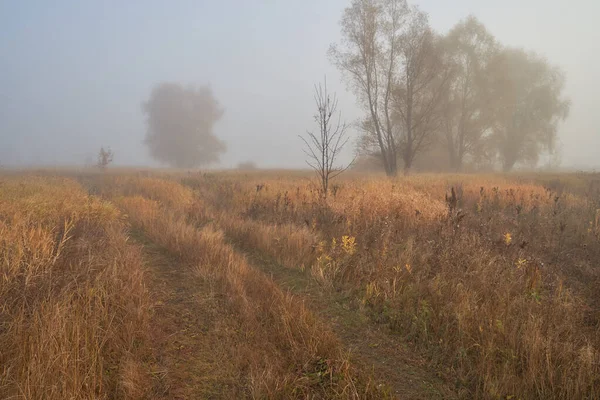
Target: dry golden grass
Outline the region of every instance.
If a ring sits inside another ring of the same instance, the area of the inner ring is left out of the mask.
[[[2,260],[0,327],[1,397],[32,398],[140,398],[149,395],[143,391],[147,373],[140,361],[149,308],[138,248],[126,242],[127,223],[181,262],[226,300],[221,318],[231,357],[208,382],[237,382],[236,396],[258,398],[377,398],[386,394],[365,374],[352,365],[329,325],[252,264],[239,249],[260,254],[316,280],[327,291],[344,293],[349,308],[403,339],[414,352],[425,358],[463,398],[564,399],[600,397],[600,229],[600,179],[595,175],[420,175],[393,179],[349,174],[335,183],[332,194],[324,201],[306,174],[285,172],[171,173],[118,172],[107,174],[71,174],[72,178],[6,176],[0,184],[0,253]],[[87,195],[74,179],[105,200]]]
[[[455,379],[456,385],[469,391],[468,397],[489,398],[593,398],[600,395],[600,314],[598,296],[600,249],[598,230],[599,198],[592,188],[583,191],[580,176],[575,190],[569,191],[570,176],[562,176],[563,181],[553,181],[554,188],[538,183],[535,176],[424,175],[392,180],[355,177],[340,181],[336,190],[326,203],[321,201],[312,185],[301,179],[254,175],[237,178],[231,174],[184,178],[184,183],[195,189],[206,204],[221,212],[220,220],[229,235],[266,253],[294,269],[309,265],[312,276],[327,286],[352,290],[376,323],[384,323],[411,342],[419,351],[429,355],[431,363]],[[452,185],[460,195],[450,211],[444,197]],[[312,242],[313,253],[306,252]],[[291,239],[302,234],[303,240]],[[287,254],[282,254],[282,241]]]
[[[210,220],[223,220],[204,207],[199,217],[192,208],[187,212],[160,205],[170,203],[164,200],[160,203],[147,197],[136,195],[114,198],[115,202],[125,211],[133,224],[143,231],[149,239],[162,246],[192,268],[204,279],[214,282],[217,290],[225,295],[240,327],[232,342],[236,343],[236,354],[240,359],[231,364],[230,375],[240,376],[240,366],[247,370],[239,384],[251,398],[383,398],[388,396],[382,387],[375,387],[367,376],[352,368],[337,339],[322,321],[317,318],[299,301],[281,290],[271,279],[249,265],[246,259],[226,243],[223,233]],[[146,182],[139,182],[140,194],[147,193]],[[297,247],[283,249],[292,252]],[[301,241],[302,237],[291,235]],[[165,182],[168,187],[172,182]]]
[[[138,249],[128,244],[119,211],[110,204],[90,197],[73,180],[57,178],[9,177],[0,182],[0,333],[0,398],[22,399],[141,398],[144,394],[145,379],[138,376],[141,366],[142,344],[147,330],[148,299],[143,283],[143,270]]]

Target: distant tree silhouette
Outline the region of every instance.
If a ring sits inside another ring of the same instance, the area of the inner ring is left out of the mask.
[[[97,165],[100,169],[106,169],[108,166],[113,160],[114,155],[110,147],[109,147],[105,150],[102,146],[98,154]]]
[[[537,164],[541,153],[554,153],[558,124],[568,116],[571,102],[562,96],[566,78],[561,70],[551,65],[543,58],[535,54],[519,49],[505,48],[493,59],[491,75],[492,95],[494,99],[494,123],[490,138],[490,143],[498,154],[503,171],[510,171],[516,163]]]
[[[455,171],[461,171],[466,157],[476,158],[482,155],[485,142],[485,135],[488,134],[493,122],[490,111],[494,101],[490,96],[490,81],[489,77],[490,63],[499,49],[494,38],[476,18],[471,16],[457,24],[444,39],[444,55],[453,71],[442,111],[442,136],[444,144],[447,150],[451,169]]]
[[[205,86],[197,88],[191,87],[184,87],[175,83],[163,83],[158,85],[152,90],[149,100],[143,104],[143,110],[147,117],[147,131],[145,142],[149,148],[151,155],[157,160],[177,168],[191,168],[218,162],[220,154],[226,150],[225,143],[216,137],[213,132],[214,124],[223,116],[223,111],[219,105],[210,88]]]

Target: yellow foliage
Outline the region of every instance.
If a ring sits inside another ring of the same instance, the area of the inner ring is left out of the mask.
[[[343,236],[342,237],[342,247],[345,252],[350,255],[354,254],[356,251],[356,241],[355,237],[345,235]]]

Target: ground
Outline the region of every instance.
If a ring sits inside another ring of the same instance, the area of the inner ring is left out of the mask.
[[[32,171],[6,175],[0,181],[0,249],[3,259],[0,298],[6,306],[0,309],[0,360],[5,366],[0,377],[0,396],[8,398],[125,398],[129,399],[250,398],[397,398],[402,399],[503,398],[596,398],[600,388],[597,285],[600,281],[600,205],[597,175],[426,175],[391,179],[353,174],[338,181],[336,193],[324,198],[306,173],[266,172],[199,174],[119,171],[98,173]]]

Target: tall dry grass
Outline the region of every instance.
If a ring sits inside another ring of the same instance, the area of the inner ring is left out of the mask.
[[[196,190],[204,203],[220,212],[220,220],[228,234],[294,268],[309,263],[312,275],[327,285],[353,291],[375,323],[383,323],[408,340],[472,398],[594,398],[600,396],[600,312],[597,289],[600,279],[597,265],[600,260],[598,226],[599,200],[592,188],[583,191],[580,177],[575,181],[577,190],[569,190],[570,177],[550,187],[544,178],[509,176],[460,176],[428,175],[389,180],[349,179],[342,182],[326,203],[321,200],[310,183],[301,180],[254,175],[240,179],[231,174],[184,178],[184,183]],[[455,201],[444,199],[451,186],[458,194]],[[309,243],[316,243],[313,253],[307,252]],[[291,243],[282,250],[281,241]]]
[[[305,175],[257,174],[113,174],[78,177],[96,194],[115,201],[124,211],[124,216],[109,203],[87,196],[74,181],[60,178],[6,178],[0,186],[0,216],[2,272],[0,321],[1,379],[0,393],[23,398],[39,398],[42,388],[49,388],[50,397],[142,397],[138,342],[143,340],[145,313],[139,253],[125,241],[123,220],[126,216],[137,228],[207,280],[227,299],[234,363],[247,397],[381,397],[366,377],[351,367],[336,338],[323,323],[256,269],[228,243],[232,240],[247,250],[258,251],[289,268],[301,268],[328,288],[349,292],[357,313],[366,313],[374,324],[384,325],[422,354],[468,398],[596,398],[600,396],[600,269],[600,182],[595,175],[423,175],[392,180],[353,175],[339,181],[325,202]],[[453,186],[456,197],[445,198]],[[65,383],[56,377],[71,376]],[[93,323],[76,325],[87,318]]]
[[[228,299],[228,305],[240,326],[233,335],[238,359],[233,364],[231,374],[239,374],[240,369],[245,372],[241,374],[243,380],[240,384],[251,398],[383,398],[389,396],[384,388],[375,386],[368,376],[352,367],[335,335],[297,299],[285,293],[269,278],[251,266],[246,259],[232,248],[226,241],[222,231],[214,224],[221,219],[197,199],[188,209],[168,207],[166,199],[153,200],[153,196],[148,196],[146,188],[141,188],[135,196],[117,196],[113,199],[129,217],[130,221],[150,239],[178,257],[189,268],[194,268],[199,276],[213,283],[216,290]],[[169,187],[173,182],[165,182],[165,187]],[[106,193],[118,193],[107,188]]]
[[[143,398],[147,385],[144,372],[142,344],[147,331],[148,311],[148,298],[143,282],[143,271],[139,249],[128,244],[120,212],[110,204],[87,195],[75,181],[61,178],[21,176],[1,177],[0,189],[0,398],[17,399]]]

